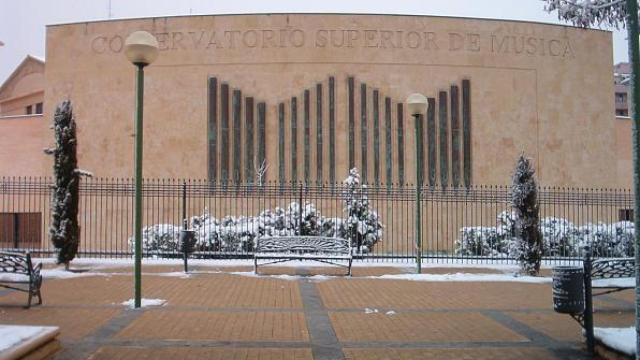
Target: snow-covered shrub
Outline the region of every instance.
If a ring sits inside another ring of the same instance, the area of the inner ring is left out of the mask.
[[[148,253],[175,252],[179,251],[179,236],[181,227],[170,224],[157,224],[155,225],[149,226],[142,229],[142,248],[143,252]],[[134,239],[132,236],[128,241],[131,249],[134,247]]]
[[[456,254],[466,256],[502,256],[506,255],[503,242],[503,237],[498,232],[496,227],[463,227],[460,231],[460,238],[456,242]]]
[[[551,257],[566,256],[574,257],[583,255],[584,246],[590,246],[594,257],[629,257],[634,255],[634,226],[632,222],[625,221],[608,224],[588,224],[578,227],[566,219],[554,217],[545,217],[540,222],[540,232],[543,243],[543,255]],[[460,236],[456,243],[455,254],[469,256],[513,256],[514,248],[517,249],[518,244],[509,231],[510,227],[510,213],[504,212],[498,215],[497,227],[464,227],[460,229]]]
[[[590,246],[593,257],[622,257],[633,256],[634,252],[634,227],[633,223],[626,221],[609,224],[600,223],[596,224],[589,223],[578,228],[579,247]]]
[[[570,222],[565,219],[553,217],[546,217],[540,221],[540,231],[543,241],[543,256],[579,256],[578,232],[576,227]]]
[[[512,211],[508,211],[506,210],[497,215],[497,235],[502,237],[505,239],[509,239],[515,237],[515,220],[516,214]]]
[[[367,186],[361,184],[360,176],[357,168],[350,169],[349,175],[343,182],[344,186],[343,197],[345,205],[344,211],[347,215],[346,232],[343,237],[350,239],[352,246],[360,252],[367,252],[381,239],[383,227],[377,212],[371,209],[367,194]]]
[[[257,238],[265,236],[292,236],[296,235],[313,236],[339,237],[351,240],[352,246],[362,252],[368,252],[382,237],[382,224],[379,216],[370,206],[365,186],[360,184],[360,176],[356,169],[351,169],[349,178],[345,179],[343,197],[345,218],[325,218],[312,202],[301,204],[292,201],[286,208],[265,209],[256,216],[241,217],[225,216],[221,220],[211,216],[207,208],[201,216],[190,217],[189,228],[195,231],[196,235],[195,251],[253,252]],[[143,231],[143,248],[146,253],[178,251],[179,247],[179,235],[181,227],[168,224],[148,226]],[[133,248],[133,239],[128,242]]]
[[[612,230],[615,238],[617,239],[618,245],[617,249],[619,256],[624,257],[633,257],[635,253],[635,232],[634,223],[629,221],[622,221],[611,224]]]
[[[346,238],[347,231],[345,221],[341,218],[323,218],[321,226],[321,235],[327,237],[339,237]]]

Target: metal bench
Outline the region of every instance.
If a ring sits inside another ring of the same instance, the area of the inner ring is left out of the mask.
[[[30,308],[33,296],[38,296],[38,305],[42,304],[42,298],[40,289],[42,282],[42,277],[41,273],[42,264],[40,263],[34,267],[32,263],[30,253],[0,252],[0,273],[6,273],[16,275],[4,280],[0,274],[0,287],[11,289],[28,293],[28,301],[26,308]]]
[[[629,289],[635,289],[635,258],[600,259],[592,260],[590,247],[585,247],[585,254],[583,262],[583,269],[568,267],[564,269],[558,268],[560,272],[567,272],[563,274],[554,275],[553,295],[554,299],[554,309],[558,312],[568,314],[581,325],[584,330],[588,351],[593,355],[595,346],[593,316],[593,297]],[[594,293],[593,289],[603,289],[599,293]],[[624,279],[629,281],[620,281]]]
[[[254,273],[259,274],[258,269],[259,265],[265,265],[296,260],[311,260],[347,268],[347,275],[351,276],[352,256],[351,244],[349,240],[341,238],[314,236],[283,236],[281,237],[266,237],[258,238],[254,253]]]
[[[618,259],[599,259],[591,261],[591,284],[593,289],[603,289],[603,291],[597,293],[593,292],[592,296],[602,295],[629,289],[635,289],[635,258],[620,258]],[[626,282],[615,280],[628,277],[630,281]]]

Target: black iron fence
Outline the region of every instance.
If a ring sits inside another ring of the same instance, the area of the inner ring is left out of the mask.
[[[357,257],[369,260],[390,259],[413,261],[418,251],[415,234],[417,226],[422,226],[422,256],[429,262],[512,262],[517,251],[508,186],[473,186],[469,188],[422,187],[421,222],[416,221],[416,187],[411,185],[373,185],[349,187],[342,183],[330,184],[272,183],[258,184],[216,184],[203,180],[147,179],[143,185],[143,256],[179,257],[179,231],[185,224],[197,232],[196,257],[211,258],[250,258],[256,237],[275,235],[324,235],[350,238]],[[583,245],[590,245],[598,257],[633,256],[633,198],[630,190],[540,187],[538,197],[545,259],[569,261],[580,258]],[[80,191],[80,257],[130,257],[132,253],[134,184],[132,179],[87,178],[82,180]],[[0,248],[25,250],[46,255],[55,251],[48,238],[52,179],[46,178],[0,177]]]

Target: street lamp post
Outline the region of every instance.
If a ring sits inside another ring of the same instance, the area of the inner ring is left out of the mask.
[[[409,114],[415,117],[415,144],[416,156],[415,160],[416,166],[415,218],[416,234],[415,232],[416,244],[416,260],[417,272],[421,274],[422,264],[421,266],[422,248],[422,227],[421,204],[422,174],[422,165],[423,157],[422,142],[420,141],[421,135],[420,116],[426,112],[427,103],[427,99],[424,95],[417,93],[409,95],[406,101]]]
[[[152,63],[158,57],[158,43],[154,36],[145,31],[136,31],[129,35],[125,42],[124,52],[128,60],[136,66],[136,90],[135,133],[135,197],[134,220],[134,252],[135,256],[134,265],[134,307],[138,309],[141,305],[141,279],[142,225],[142,167],[143,145],[143,107],[144,85],[144,67]]]

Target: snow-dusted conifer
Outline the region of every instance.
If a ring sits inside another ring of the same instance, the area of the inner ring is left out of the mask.
[[[48,154],[53,155],[54,159],[53,169],[54,177],[53,197],[51,207],[51,224],[49,228],[50,239],[58,251],[57,264],[63,264],[68,270],[69,262],[75,258],[79,243],[78,209],[79,195],[79,184],[80,176],[86,173],[77,169],[77,158],[76,149],[77,145],[76,134],[76,125],[70,100],[65,100],[56,108],[53,126],[55,138],[55,147],[44,151]]]
[[[535,172],[530,160],[521,154],[518,160],[513,176],[511,190],[512,205],[515,216],[515,230],[516,242],[512,252],[519,262],[523,273],[536,276],[539,272],[542,254],[542,241],[539,229],[539,211],[537,197],[537,185],[534,176]]]
[[[346,237],[350,239],[352,246],[356,248],[359,252],[371,250],[374,244],[379,241],[382,235],[382,225],[376,212],[370,208],[370,204],[368,198],[366,185],[362,185],[358,169],[354,168],[350,170],[349,175],[344,181],[344,189],[343,196],[345,204],[345,211],[347,214],[346,233]]]

